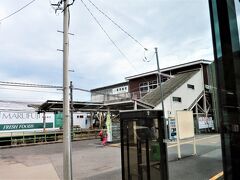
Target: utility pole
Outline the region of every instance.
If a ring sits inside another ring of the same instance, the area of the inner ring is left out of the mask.
[[[158,50],[156,46],[155,49],[155,50],[157,65],[158,75],[159,79],[160,93],[161,101],[162,105],[163,115],[165,130],[165,140],[167,137],[167,126],[165,118],[164,102],[163,96],[163,92],[161,82],[161,74],[159,64],[158,54]]]
[[[161,76],[159,64],[158,53],[157,47],[155,47],[155,51],[157,64],[158,73],[159,81],[160,91],[160,95],[162,102],[162,108],[164,114],[165,111],[164,110],[163,95],[162,87],[161,82]],[[164,117],[165,117],[165,116],[163,113]]]
[[[64,125],[63,142],[64,146],[63,159],[63,172],[64,180],[72,180],[72,168],[71,139],[71,123],[69,113],[69,72],[68,74],[69,66],[68,58],[69,56],[69,41],[68,36],[69,26],[68,28],[69,20],[69,2],[68,0],[64,0],[63,13],[64,13],[63,24],[63,113]]]
[[[70,83],[70,102],[71,116],[71,135],[73,141],[73,113],[74,109],[73,102],[73,85],[71,80]]]
[[[69,6],[73,5],[73,4],[75,0],[72,0],[72,3],[69,4],[69,0],[59,0],[59,2],[54,4],[50,4],[55,8],[55,13],[59,10],[63,12],[63,31],[57,31],[63,33],[63,50],[58,50],[63,52],[63,119],[64,123],[63,128],[63,144],[64,148],[63,153],[63,176],[64,180],[72,180],[72,162],[71,143],[71,126],[70,113],[69,108],[70,110],[69,103],[69,88],[70,90],[69,81],[69,59],[68,61],[69,53],[69,40],[68,36],[69,32],[69,17],[70,19],[69,10]],[[63,3],[63,8],[62,6]]]

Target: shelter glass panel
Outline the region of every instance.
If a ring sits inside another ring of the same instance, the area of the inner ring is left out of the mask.
[[[168,175],[167,164],[167,160],[166,145],[163,141],[164,137],[164,123],[162,117],[162,111],[150,110],[144,110],[142,111],[128,111],[120,112],[121,126],[121,137],[122,159],[122,176],[124,180],[146,180],[144,179],[153,180],[160,180],[167,179]]]

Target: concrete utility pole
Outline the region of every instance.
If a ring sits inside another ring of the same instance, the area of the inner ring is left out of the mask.
[[[161,74],[159,64],[158,54],[158,50],[156,46],[155,48],[155,50],[157,65],[158,72],[160,91],[160,95],[162,102],[161,101],[162,105],[163,115],[165,130],[165,140],[168,136],[167,125],[165,117],[164,101],[163,96],[163,92],[161,82]]]
[[[163,95],[163,93],[161,83],[161,76],[159,64],[158,53],[157,47],[155,47],[155,51],[157,63],[158,74],[159,76],[158,75],[159,79],[160,93],[160,94],[162,101],[162,108],[164,114],[165,111],[164,110]],[[164,115],[165,118],[165,115],[163,114]]]
[[[70,98],[71,104],[70,102],[71,116],[71,136],[73,140],[73,114],[74,110],[73,101],[73,85],[71,80],[70,83]]]
[[[64,146],[63,159],[63,172],[64,180],[72,180],[72,166],[71,145],[71,124],[69,112],[69,72],[68,74],[69,66],[68,58],[69,56],[69,43],[68,34],[69,26],[68,28],[69,21],[68,23],[69,17],[69,2],[68,0],[64,0],[64,6],[63,11],[64,15],[63,22],[63,69],[63,113],[64,125],[63,142]]]

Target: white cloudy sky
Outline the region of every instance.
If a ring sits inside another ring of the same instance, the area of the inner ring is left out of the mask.
[[[126,76],[128,76],[156,69],[156,61],[153,55],[154,51],[154,47],[158,47],[160,63],[160,67],[166,67],[186,62],[202,59],[213,60],[213,56],[208,0],[111,0],[92,0],[95,4],[126,30],[150,51],[144,53],[151,62],[143,62],[144,52],[142,47],[127,36],[91,6],[87,0],[85,2],[117,45],[126,56],[122,56],[106,36],[90,15],[83,5],[80,0],[76,0],[74,5],[70,9],[71,13],[70,32],[76,34],[70,37],[70,68],[75,71],[70,73],[70,78],[76,87],[87,89],[91,89],[124,81]],[[20,12],[0,23],[0,81],[5,81],[42,84],[62,85],[62,52],[57,51],[57,49],[62,49],[62,34],[57,32],[57,30],[62,30],[62,13],[55,14],[49,2],[56,2],[56,0],[36,0],[35,2]],[[62,99],[61,92],[51,93],[43,93],[30,91],[10,90],[5,87],[0,87],[0,99],[7,100],[27,100],[31,101],[53,99]],[[0,0],[0,19],[8,15],[21,7],[31,0]],[[76,100],[89,100],[89,95],[82,92],[78,92],[74,94]]]

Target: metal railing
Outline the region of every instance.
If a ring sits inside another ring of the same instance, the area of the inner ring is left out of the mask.
[[[29,132],[31,131],[15,132],[5,133],[1,133],[0,138],[0,147],[15,146],[31,144],[35,144],[52,143],[63,142],[63,131],[59,130],[61,131],[51,131],[39,132],[35,131]],[[98,133],[102,130],[100,129],[89,130],[87,129],[79,129],[77,130],[73,130],[72,133],[72,140],[75,141],[87,139],[94,139],[98,138]]]
[[[136,92],[133,92],[129,93],[129,92],[118,94],[104,94],[92,93],[92,101],[99,102],[112,102],[128,100],[133,99],[139,99],[143,96],[149,92],[134,91]]]

